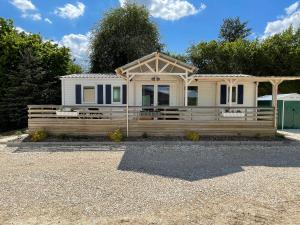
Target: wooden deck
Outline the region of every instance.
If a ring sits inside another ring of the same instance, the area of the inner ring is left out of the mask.
[[[129,136],[141,136],[144,132],[151,136],[183,136],[189,131],[196,131],[203,135],[250,136],[268,136],[275,135],[274,118],[275,120],[274,108],[236,107],[140,107],[129,107],[128,120],[128,126]],[[77,135],[107,135],[108,132],[120,128],[126,135],[127,127],[127,114],[126,107],[83,107],[65,106],[63,111],[60,106],[52,105],[43,106],[31,105],[28,111],[28,126],[30,131],[40,128],[44,129],[51,134],[60,135],[58,134]]]

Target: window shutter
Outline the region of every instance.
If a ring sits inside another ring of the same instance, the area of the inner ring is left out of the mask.
[[[122,104],[127,104],[127,85],[122,85]]]
[[[76,98],[75,96],[76,100],[76,104],[81,104],[81,85],[75,85],[75,94]]]
[[[106,93],[106,104],[111,104],[111,85],[106,85],[106,89],[105,87],[106,91],[105,89]]]
[[[103,104],[103,85],[97,85],[97,103],[99,104]]]
[[[238,104],[243,104],[244,100],[244,85],[238,85]]]
[[[220,104],[226,104],[227,94],[227,85],[221,85],[220,88]]]

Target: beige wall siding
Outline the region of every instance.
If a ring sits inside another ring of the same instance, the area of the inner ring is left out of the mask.
[[[142,105],[142,85],[154,85],[156,86],[162,84],[170,85],[170,106],[184,106],[184,84],[183,80],[179,77],[175,76],[160,76],[158,81],[154,81],[151,79],[155,76],[150,75],[148,76],[144,76],[137,76],[133,78],[129,85],[128,91],[129,97],[129,105]],[[121,86],[127,82],[122,78],[106,79],[88,78],[90,79],[82,78],[69,78],[62,80],[62,105],[75,105],[75,85],[79,83],[82,87],[85,86],[94,86],[96,95],[95,102],[96,103],[87,105],[97,105],[97,85],[102,84],[104,85],[104,100],[105,98],[105,84],[117,85]],[[198,86],[198,106],[220,106],[220,84],[226,84],[225,82],[193,81],[190,86]],[[242,84],[244,85],[244,105],[232,104],[232,106],[244,106],[255,107],[255,89],[256,87],[254,82],[245,82],[241,83],[237,83],[237,85]],[[121,103],[116,105],[122,105]]]
[[[62,100],[63,104],[66,105],[76,105],[75,100],[75,86],[76,84],[80,84],[82,88],[85,86],[94,86],[95,88],[95,103],[90,103],[86,105],[97,105],[97,85],[99,85],[103,84],[104,86],[104,100],[105,98],[105,85],[107,84],[116,85],[120,85],[121,87],[121,96],[122,94],[122,84],[126,84],[125,80],[119,79],[101,79],[91,78],[87,79],[83,78],[69,78],[67,79],[63,79],[62,82],[63,88],[62,95],[63,93]],[[85,102],[84,104],[83,101],[81,105],[85,105]]]

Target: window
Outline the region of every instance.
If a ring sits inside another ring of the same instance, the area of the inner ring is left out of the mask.
[[[118,103],[121,102],[121,87],[119,86],[114,86],[113,89],[113,101],[114,103]]]
[[[83,102],[86,103],[95,103],[95,87],[89,86],[85,86],[87,87],[83,87]]]
[[[232,97],[231,102],[233,103],[237,103],[237,86],[232,86],[232,96],[231,94]],[[230,97],[229,96],[230,92],[230,88],[228,85],[228,92],[227,90],[228,95],[227,97],[227,101],[229,104]]]
[[[158,104],[160,106],[169,106],[170,98],[170,86],[168,85],[158,85],[157,105]]]
[[[145,106],[153,106],[154,104],[154,85],[142,85],[142,105]]]
[[[198,87],[196,86],[188,86],[188,106],[197,106],[198,104]]]

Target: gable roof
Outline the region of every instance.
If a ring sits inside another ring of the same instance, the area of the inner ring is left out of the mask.
[[[145,72],[145,69],[149,70],[149,65],[144,66],[144,68],[142,68],[143,65],[156,59],[157,59],[164,62],[166,64],[161,66],[160,67],[159,69],[163,69],[161,68],[167,69],[167,72],[172,72],[171,68],[175,66],[176,67],[177,66],[191,73],[195,72],[198,68],[194,66],[186,63],[174,58],[162,53],[158,52],[154,52],[134,61],[124,65],[120,67],[115,70],[117,74],[122,75],[127,71],[134,68],[139,68],[139,70]],[[163,67],[168,63],[172,64],[169,69],[168,68],[169,67]],[[150,67],[152,66],[151,64]]]

